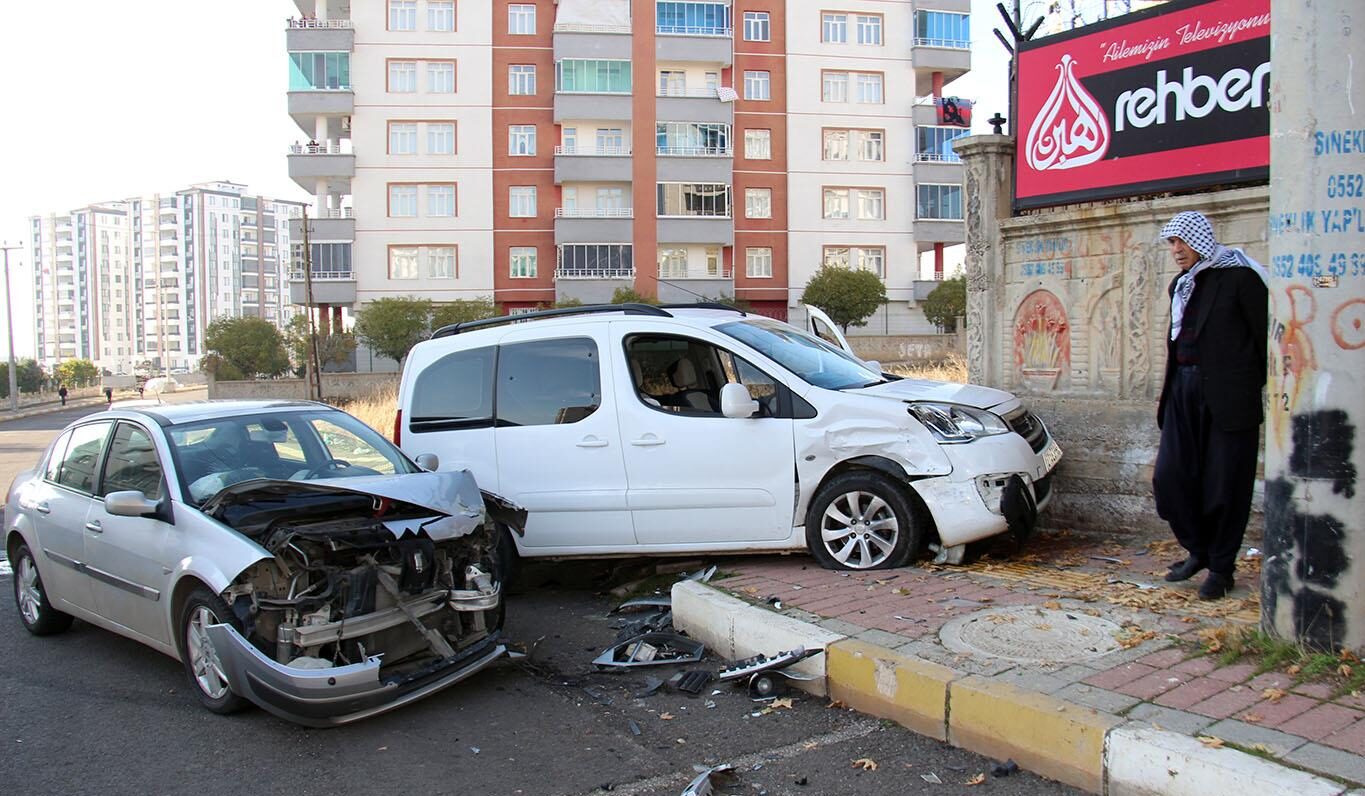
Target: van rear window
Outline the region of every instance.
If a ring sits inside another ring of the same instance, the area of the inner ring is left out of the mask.
[[[424,368],[414,382],[412,389],[411,413],[408,419],[409,428],[415,433],[455,428],[467,428],[491,425],[493,421],[493,399],[495,347],[487,347],[448,354]]]

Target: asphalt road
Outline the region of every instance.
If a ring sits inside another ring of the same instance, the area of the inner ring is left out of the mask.
[[[694,698],[665,690],[639,698],[647,677],[671,675],[673,668],[600,673],[590,661],[615,638],[615,619],[606,614],[616,601],[599,594],[585,563],[557,564],[543,570],[550,582],[509,598],[508,635],[533,651],[523,663],[504,662],[427,700],[352,726],[328,730],[301,729],[255,709],[227,718],[200,709],[178,663],[138,644],[80,622],[63,635],[37,639],[22,629],[13,600],[13,577],[0,558],[0,790],[30,794],[299,794],[442,793],[566,796],[607,793],[658,796],[681,793],[699,765],[734,763],[741,773],[717,794],[1071,794],[1079,792],[1023,772],[996,780],[987,773],[997,763],[799,693],[788,708],[767,709],[730,686],[715,687]],[[86,409],[0,423],[0,488],[33,462],[55,433]],[[710,657],[702,664],[715,671],[722,662]],[[980,785],[966,785],[979,774],[987,775]]]

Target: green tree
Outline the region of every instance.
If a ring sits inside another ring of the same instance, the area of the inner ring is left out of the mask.
[[[433,331],[447,325],[499,316],[498,307],[490,300],[482,299],[458,300],[446,303],[434,304],[432,308],[430,323],[430,329]]]
[[[429,336],[432,304],[429,300],[412,298],[381,298],[366,304],[356,313],[355,336],[363,343],[380,355],[402,362],[412,347]]]
[[[933,290],[925,300],[923,306],[925,318],[945,332],[956,332],[957,318],[965,315],[966,305],[966,296],[965,277],[960,275],[953,278],[945,280]]]
[[[97,384],[100,376],[100,371],[90,359],[72,359],[63,361],[54,368],[53,377],[61,383],[71,387],[91,386]]]
[[[350,358],[357,346],[356,336],[351,332],[342,331],[318,336],[318,357],[323,371],[339,369],[350,362]],[[306,315],[300,313],[289,320],[284,333],[284,339],[295,373],[301,376],[306,372],[306,366],[309,359],[309,340],[308,319]]]
[[[17,361],[16,376],[17,385],[20,393],[37,393],[42,389],[45,379],[45,375],[41,366],[33,358],[26,358]],[[8,373],[5,374],[6,390],[8,383]]]
[[[282,336],[276,327],[264,319],[252,317],[222,317],[209,324],[204,341],[206,352],[201,368],[219,378],[228,379],[236,378],[273,377],[283,373],[289,368],[289,359]]]
[[[819,308],[846,332],[849,326],[864,326],[866,322],[887,299],[884,285],[879,277],[871,271],[830,266],[825,266],[818,271],[807,284],[803,292],[802,303]]]
[[[611,298],[609,303],[613,304],[634,303],[656,305],[660,303],[658,299],[641,294],[637,292],[632,288],[626,287],[620,287],[615,290]]]

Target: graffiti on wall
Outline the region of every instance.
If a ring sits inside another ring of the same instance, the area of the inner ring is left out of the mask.
[[[1071,359],[1071,331],[1066,309],[1056,295],[1047,290],[1036,290],[1026,296],[1017,307],[1014,328],[1015,364],[1024,383],[1034,389],[1055,389],[1062,386],[1062,378],[1069,370]]]

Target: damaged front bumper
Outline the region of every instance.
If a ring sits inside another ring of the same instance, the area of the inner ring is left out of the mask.
[[[233,691],[275,715],[298,724],[314,727],[338,726],[379,714],[424,698],[469,677],[490,665],[507,653],[496,632],[449,657],[439,659],[418,670],[398,676],[381,677],[381,655],[372,656],[362,663],[318,669],[306,669],[280,664],[262,653],[229,624],[208,626],[207,631]]]

